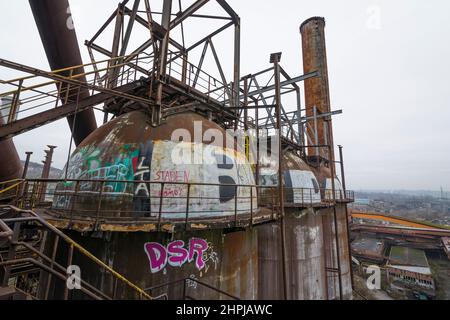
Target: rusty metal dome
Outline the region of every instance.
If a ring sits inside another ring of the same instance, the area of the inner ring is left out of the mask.
[[[63,173],[66,182],[57,184],[52,210],[65,216],[74,214],[86,218],[118,219],[123,218],[141,218],[184,219],[188,211],[191,217],[215,217],[235,215],[236,201],[238,206],[238,214],[249,212],[251,205],[256,208],[256,192],[251,196],[250,186],[255,184],[251,167],[247,161],[243,152],[229,148],[219,143],[231,138],[228,132],[215,123],[193,112],[184,113],[171,116],[158,127],[152,127],[147,115],[139,111],[135,111],[123,115],[113,120],[96,130],[85,139],[73,153]]]

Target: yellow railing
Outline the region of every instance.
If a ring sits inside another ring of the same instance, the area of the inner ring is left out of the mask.
[[[30,210],[22,210],[16,207],[8,205],[10,206],[0,206],[2,209],[8,208],[13,211],[22,214],[28,214],[30,217],[30,221],[37,221],[46,228],[61,238],[74,248],[78,249],[80,253],[92,261],[100,267],[110,272],[113,277],[119,280],[139,294],[140,297],[143,298],[153,300],[154,298],[139,287],[133,283],[99,259],[79,244],[64,233],[51,224],[49,223],[34,212]],[[11,228],[10,230],[3,230],[12,232]],[[22,217],[21,222],[25,221]],[[11,221],[15,219],[10,219]]]

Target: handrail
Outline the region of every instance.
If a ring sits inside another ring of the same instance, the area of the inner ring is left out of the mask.
[[[62,280],[66,280],[65,276],[44,264],[32,258],[24,258],[20,259],[16,259],[7,261],[0,262],[0,265],[5,266],[11,266],[22,263],[30,263],[44,270],[61,279]],[[94,299],[99,299],[99,297],[83,287],[81,287],[80,290],[87,295]]]
[[[232,299],[236,300],[240,300],[241,299],[228,293],[220,289],[214,287],[197,279],[188,277],[182,279],[171,281],[161,284],[146,288],[145,291],[150,291],[158,289],[165,287],[172,286],[179,283],[183,282],[185,287],[186,286],[186,282],[191,281],[203,286],[216,292],[220,294],[222,294]],[[184,296],[186,290],[187,289],[183,288]],[[186,299],[186,296],[182,297]]]
[[[9,80],[0,80],[0,84],[4,85],[5,89],[0,92],[0,97],[12,97],[9,113],[3,116],[5,124],[11,124],[17,121],[66,104],[77,100],[80,93],[79,88],[84,87],[92,91],[92,95],[96,92],[104,92],[133,100],[134,99],[143,102],[150,102],[142,98],[114,90],[116,86],[119,87],[137,80],[142,76],[149,77],[149,72],[146,67],[146,60],[153,61],[151,56],[140,55],[136,57],[136,62],[133,64],[124,60],[127,56],[119,57],[61,69],[49,72],[31,68],[6,60],[0,59],[0,67],[18,69],[29,75]],[[90,67],[81,73],[74,72],[81,67]],[[86,80],[80,79],[86,76]],[[53,89],[55,85],[57,90]]]
[[[87,257],[101,267],[104,268],[111,273],[114,277],[123,282],[128,286],[135,290],[139,295],[151,300],[154,298],[149,295],[143,290],[137,286],[120,274],[106,264],[100,260],[87,250],[65,234],[55,227],[43,219],[38,215],[34,212],[30,210],[23,210],[11,205],[7,205],[5,206],[0,206],[0,209],[8,208],[18,213],[25,213],[31,215],[32,219],[37,221],[41,223],[46,228],[54,233],[64,240],[73,247],[78,249],[80,253]],[[8,227],[9,230],[4,230],[4,232],[12,232],[12,230]]]
[[[108,59],[101,60],[96,62],[67,67],[66,68],[54,70],[48,73],[51,74],[58,75],[58,74],[63,72],[76,70],[80,68],[83,68],[89,66],[95,66],[95,65],[107,62],[111,62],[117,60],[128,57],[127,55],[125,56],[120,56]],[[1,83],[5,84],[8,83],[17,82],[25,80],[27,80],[40,76],[32,75],[28,75],[30,76],[25,76],[23,77],[6,80],[1,80]],[[76,78],[90,74],[95,73],[93,72],[85,73],[87,72],[83,73],[78,73],[69,77],[64,77],[70,79]],[[125,65],[127,64],[122,64],[118,65],[114,65],[109,68],[116,68],[116,67]],[[101,71],[100,69],[96,71]],[[147,57],[145,58],[149,58],[151,57]],[[107,69],[106,67],[105,70]]]
[[[18,181],[16,180],[20,181],[10,186],[3,189],[0,189],[0,194],[6,193],[6,192],[15,188],[22,184],[25,180],[21,179],[18,179],[14,180],[11,181]],[[1,184],[0,182],[0,186],[4,184],[6,184],[9,182],[2,182]]]
[[[120,220],[127,219],[129,213],[143,213],[142,222],[158,220],[158,231],[162,224],[162,217],[172,219],[183,219],[187,227],[189,220],[216,215],[218,210],[223,211],[223,216],[234,216],[234,222],[247,220],[250,214],[250,224],[253,224],[254,213],[264,208],[275,209],[279,206],[280,199],[276,195],[277,186],[246,184],[241,185],[199,182],[179,182],[139,180],[79,179],[28,179],[21,199],[28,209],[50,203],[40,202],[40,194],[53,196],[52,212],[69,212],[71,220],[75,211],[77,218],[87,217],[91,218]],[[285,187],[287,191],[283,200],[287,207],[310,207],[329,206],[339,202],[351,202],[355,198],[352,191],[335,190],[333,197],[333,191],[328,189],[300,188]],[[222,199],[219,194],[209,195],[199,192],[199,186],[208,187],[221,187],[238,188],[239,192],[235,191],[234,200],[234,205],[230,202],[225,207],[203,208],[201,204],[207,202],[214,202]],[[111,213],[117,212],[116,207],[109,205],[117,197],[125,197],[127,203],[138,203],[135,201],[147,201],[148,205],[140,207],[121,208],[121,217]],[[148,194],[136,194],[135,190],[139,184],[146,184]],[[112,184],[127,184],[120,192],[109,190]],[[54,192],[48,193],[44,188],[51,184],[57,184]],[[90,202],[86,206],[78,207],[87,198],[95,198],[95,202]],[[176,187],[177,193],[165,193],[167,186]],[[177,207],[170,206],[172,202],[177,202]],[[276,216],[275,212],[271,212],[274,220]],[[81,188],[81,183],[89,183]],[[244,207],[238,205],[245,202]],[[172,214],[177,216],[168,217]]]

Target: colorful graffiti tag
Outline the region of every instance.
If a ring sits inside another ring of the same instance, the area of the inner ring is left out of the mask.
[[[94,180],[117,180],[114,182],[107,182],[104,186],[104,192],[115,193],[126,193],[128,184],[126,183],[133,180],[134,164],[132,159],[137,157],[139,151],[135,148],[133,144],[126,144],[114,150],[104,150],[99,146],[90,145],[81,148],[74,153],[70,159],[67,168],[67,179]],[[91,191],[93,185],[89,180],[80,184],[80,191]],[[70,187],[74,183],[69,181],[65,185]]]
[[[235,205],[235,197],[239,198],[238,214],[247,213],[251,207],[251,201],[256,208],[256,189],[253,190],[253,198],[249,187],[234,187],[241,185],[253,185],[254,181],[251,166],[245,163],[245,155],[235,151],[202,144],[203,152],[213,155],[211,163],[199,164],[182,163],[177,165],[172,158],[172,151],[177,148],[187,152],[195,148],[191,143],[149,140],[145,143],[125,144],[113,144],[102,142],[81,147],[72,156],[67,167],[67,181],[58,185],[55,195],[53,207],[57,209],[67,209],[73,206],[73,194],[77,192],[79,203],[86,203],[88,198],[101,193],[104,198],[103,205],[111,207],[107,202],[119,199],[125,210],[132,208],[135,216],[158,216],[160,211],[163,218],[183,218],[189,204],[190,217],[234,215]],[[189,201],[187,200],[189,183],[191,184]],[[77,185],[73,180],[90,180],[81,182]],[[105,180],[101,184],[97,180]]]
[[[144,249],[149,261],[150,269],[151,273],[155,273],[159,272],[167,267],[167,265],[174,267],[181,267],[187,263],[191,263],[194,262],[195,267],[200,271],[206,267],[207,261],[212,260],[217,269],[218,257],[217,253],[208,251],[210,246],[206,240],[197,238],[191,238],[187,247],[185,247],[185,242],[182,240],[173,241],[165,246],[159,243],[153,242],[145,243]],[[215,258],[211,259],[211,255]]]

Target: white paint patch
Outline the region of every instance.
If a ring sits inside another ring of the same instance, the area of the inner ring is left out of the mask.
[[[186,211],[189,207],[189,217],[218,216],[229,216],[235,214],[235,200],[237,195],[237,214],[248,214],[251,208],[250,187],[237,187],[237,191],[234,186],[217,186],[224,181],[238,185],[255,185],[250,164],[245,164],[245,156],[238,152],[210,145],[201,145],[185,142],[158,141],[154,142],[150,181],[164,183],[162,210],[164,218],[185,218]],[[202,148],[203,154],[216,155],[208,158],[209,160],[202,164],[180,163],[174,163],[172,156],[174,149],[189,156],[193,148]],[[152,183],[150,193],[152,212],[159,212],[161,185]],[[225,156],[228,160],[227,165],[221,165],[217,160],[217,156]],[[253,209],[257,208],[256,188],[253,188]],[[188,189],[187,183],[192,183],[189,192],[189,206],[187,201]],[[197,185],[203,183],[212,185]]]

